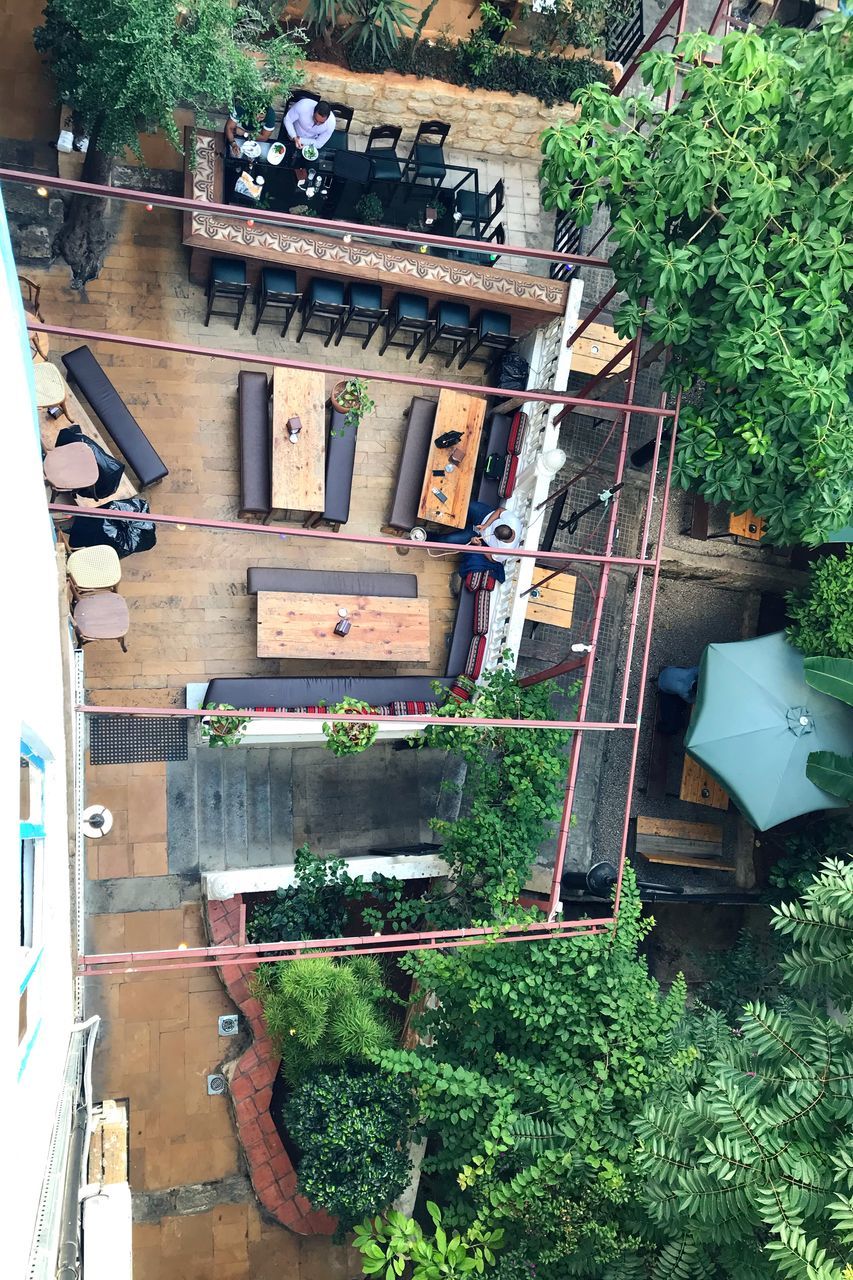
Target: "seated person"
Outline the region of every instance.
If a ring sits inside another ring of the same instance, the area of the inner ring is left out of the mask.
[[[271,104],[264,105],[254,113],[244,108],[239,102],[235,102],[225,126],[225,140],[231,155],[236,158],[241,155],[242,143],[247,140],[253,140],[261,145],[261,159],[266,160],[276,123],[275,111]]]
[[[285,114],[283,122],[284,128],[290,139],[292,148],[299,153],[305,144],[310,142],[320,151],[335,131],[335,117],[328,102],[309,98],[303,98],[296,101]],[[306,172],[303,168],[297,167],[297,174],[300,178]]]
[[[522,529],[518,516],[505,505],[491,510],[488,504],[473,500],[469,506],[465,529],[435,535],[435,540],[453,543],[463,543],[479,549],[480,554],[490,561],[500,563],[507,559],[507,552],[520,545]]]

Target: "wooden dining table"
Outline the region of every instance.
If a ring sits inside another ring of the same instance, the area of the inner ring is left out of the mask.
[[[339,595],[311,592],[261,592],[257,595],[257,653],[259,657],[354,661],[430,662],[429,603],[427,598]],[[338,636],[334,631],[343,608],[352,626],[347,636]]]
[[[464,529],[471,496],[487,401],[482,397],[445,389],[440,392],[432,436],[433,440],[428,455],[418,514],[420,518],[454,528]],[[465,451],[464,459],[447,472],[451,449],[437,447],[433,441],[448,431],[459,431],[462,437],[457,447]],[[444,476],[433,476],[433,470],[445,471]],[[444,493],[446,501],[436,497],[436,491]]]
[[[574,603],[577,580],[574,575],[563,573],[553,576],[553,570],[546,568],[535,568],[533,576],[531,593],[526,597],[528,601],[525,616],[526,622],[541,623],[567,629],[572,627]]]
[[[274,511],[322,512],[325,507],[326,429],[325,418],[325,377],[323,373],[276,367],[273,372],[271,447],[271,504]],[[290,441],[287,423],[292,417],[299,417],[302,425],[296,442]]]

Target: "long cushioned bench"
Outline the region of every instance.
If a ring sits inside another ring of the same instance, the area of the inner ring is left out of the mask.
[[[348,522],[349,515],[357,439],[357,428],[344,426],[345,415],[332,408],[331,425],[327,441],[325,483],[325,504],[323,512],[315,515],[307,521],[309,526],[325,522],[337,527]]]
[[[239,709],[251,710],[262,707],[281,709],[320,705],[335,705],[346,697],[364,701],[373,706],[380,706],[403,700],[436,702],[435,683],[449,688],[451,681],[430,676],[413,675],[393,677],[381,676],[321,676],[311,677],[289,676],[273,676],[238,678],[215,678],[208,684],[202,705],[225,703]]]
[[[407,425],[400,456],[397,478],[392,505],[387,524],[390,528],[408,531],[417,523],[418,511],[437,408],[437,401],[415,395],[407,412]]]
[[[379,596],[417,598],[417,578],[414,574],[261,567],[249,567],[247,574],[247,593],[251,595],[260,591],[301,592],[324,592],[330,594],[365,596]]]
[[[240,464],[240,516],[252,515],[266,520],[271,510],[271,433],[268,374],[258,371],[241,370],[238,377]]]
[[[479,501],[489,504],[494,510],[500,503],[499,477],[489,478],[485,476],[485,459],[492,454],[504,455],[507,451],[507,447],[513,418],[513,414],[492,413],[489,422],[484,453],[484,464],[480,478],[476,496]]]
[[[89,347],[84,345],[62,356],[69,382],[85,396],[94,412],[138,479],[141,488],[154,484],[168,474],[168,469],[121,398]]]

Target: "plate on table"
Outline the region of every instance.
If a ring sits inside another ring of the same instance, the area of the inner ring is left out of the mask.
[[[286,153],[286,148],[282,143],[278,142],[273,144],[270,148],[267,159],[267,163],[273,166],[278,166],[283,160]]]
[[[259,142],[248,138],[242,145],[241,154],[243,158],[253,160],[258,158],[261,153],[261,148]]]
[[[303,158],[309,162],[312,162],[317,160],[319,153],[317,147],[311,142],[304,144],[302,151]]]

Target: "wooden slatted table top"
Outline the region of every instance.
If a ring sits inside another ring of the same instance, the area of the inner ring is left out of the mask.
[[[626,344],[618,338],[613,328],[607,325],[592,323],[572,347],[572,371],[593,375],[599,372]],[[612,371],[613,376],[627,369],[630,363],[630,352],[628,352]]]
[[[465,449],[465,458],[448,474],[442,477],[433,477],[432,470],[446,468],[451,450],[438,448],[432,443],[428,455],[418,514],[421,519],[459,529],[465,528],[486,408],[485,398],[443,389],[439,394],[438,405],[432,436],[433,441],[447,431],[459,431],[463,435],[458,447]],[[433,489],[438,489],[448,497],[444,504],[433,495]]]
[[[538,582],[547,577],[552,570],[538,568],[534,570],[533,585],[538,592],[537,596],[527,595],[526,621],[542,623],[567,629],[572,625],[576,580],[575,576],[563,573],[553,578],[542,586],[535,586]]]
[[[258,595],[257,652],[259,657],[300,658],[340,661],[430,662],[429,607],[427,598],[338,595],[315,593],[260,591]],[[346,607],[352,627],[346,638],[336,635],[333,630],[340,620],[338,611]]]
[[[325,507],[326,434],[325,427],[325,375],[319,372],[275,368],[273,374],[271,452],[271,505],[274,510],[292,510],[321,513]],[[286,422],[295,415],[301,419],[302,429],[295,444],[290,441]]]
[[[679,798],[692,803],[701,804],[725,811],[729,808],[729,796],[714,778],[696,761],[685,753],[679,794]]]
[[[764,519],[747,510],[741,514],[731,514],[729,518],[729,532],[736,537],[740,537],[757,542],[763,537],[765,526]]]

